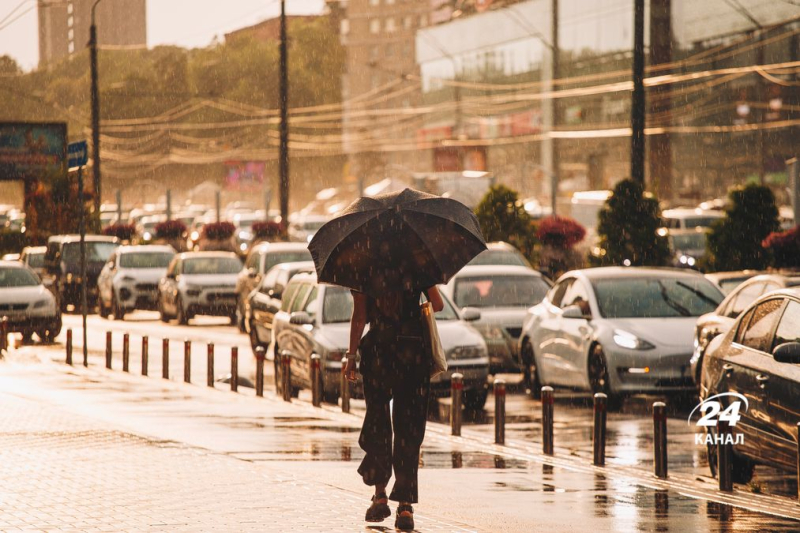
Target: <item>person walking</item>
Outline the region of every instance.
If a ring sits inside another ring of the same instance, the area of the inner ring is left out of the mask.
[[[351,322],[349,350],[347,354],[346,376],[351,382],[356,380],[355,354],[359,351],[361,355],[360,367],[366,404],[366,413],[358,443],[366,454],[358,470],[365,484],[376,489],[365,517],[366,522],[379,522],[391,515],[388,499],[399,502],[396,512],[395,527],[402,530],[414,530],[413,507],[418,501],[418,471],[420,448],[424,438],[429,397],[431,360],[423,341],[422,320],[420,308],[421,293],[408,285],[388,289],[379,297],[375,298],[353,290],[354,307]],[[444,305],[436,286],[423,291],[437,313]],[[394,469],[395,481],[391,494],[387,497],[386,489]],[[361,338],[366,324],[370,325],[369,333]]]

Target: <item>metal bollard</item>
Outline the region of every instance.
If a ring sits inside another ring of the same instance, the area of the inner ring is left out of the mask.
[[[317,354],[312,354],[311,359],[311,367],[310,376],[312,392],[312,405],[316,407],[321,406],[322,396],[322,391],[321,360],[320,356]]]
[[[291,361],[289,353],[283,353],[281,357],[282,367],[282,384],[283,400],[287,402],[291,402],[292,391],[291,372]]]
[[[68,328],[66,336],[66,364],[71,365],[73,364],[73,335],[72,328]]]
[[[604,466],[605,462],[606,429],[607,409],[607,395],[603,393],[596,393],[594,396],[594,417],[593,440],[593,464],[597,466]]]
[[[727,421],[719,420],[717,425],[719,441],[717,444],[717,466],[719,486],[719,490],[729,492],[733,491],[732,466],[732,446],[730,437],[731,433],[731,429]]]
[[[129,334],[126,332],[123,336],[123,372],[129,372]]]
[[[3,316],[0,320],[0,352],[7,351],[9,347],[8,336],[9,331],[8,320],[7,316]]]
[[[463,375],[460,373],[453,373],[451,377],[451,409],[450,413],[451,435],[456,436],[461,436],[462,416],[463,394]]]
[[[543,440],[542,449],[544,454],[549,455],[554,455],[554,389],[548,385],[541,388],[542,416],[542,430]]]
[[[796,435],[797,439],[797,477],[798,497],[798,501],[800,501],[800,422],[798,422]]]
[[[506,385],[504,380],[500,379],[496,379],[494,383],[495,409],[495,443],[502,445],[505,443],[506,402]]]
[[[266,350],[260,346],[255,349],[256,365],[256,396],[263,397],[264,381],[264,363],[266,355]]]
[[[214,387],[214,343],[207,343],[207,387]]]
[[[170,355],[169,353],[170,347],[170,343],[169,339],[164,338],[166,339],[162,339],[162,379],[169,379],[169,359]]]
[[[149,340],[148,336],[142,336],[142,350],[141,354],[142,360],[141,362],[142,366],[142,376],[147,376],[149,369]]]
[[[106,335],[106,342],[105,361],[107,369],[112,369],[112,332],[107,330]]]
[[[230,386],[232,392],[238,392],[238,347],[234,346],[231,349],[231,369]]]
[[[667,432],[667,425],[666,404],[663,402],[654,402],[653,407],[654,437],[654,472],[657,478],[666,479],[668,476]]]
[[[184,344],[184,383],[191,383],[191,340],[185,339]]]
[[[341,396],[341,409],[343,413],[350,413],[350,398],[351,394],[350,387],[350,383],[348,379],[345,371],[346,367],[344,361],[342,365],[341,378],[340,388]]]

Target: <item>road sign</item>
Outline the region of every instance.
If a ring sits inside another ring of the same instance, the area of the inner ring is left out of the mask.
[[[78,167],[86,165],[88,161],[88,146],[86,140],[68,144],[68,164],[69,168]]]

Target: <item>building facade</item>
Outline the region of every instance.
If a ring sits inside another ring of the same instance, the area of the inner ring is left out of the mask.
[[[95,0],[68,0],[63,2],[39,2],[38,11],[39,35],[39,67],[73,56],[87,47],[91,22],[91,10]],[[96,22],[98,30],[98,41],[101,46],[145,47],[147,42],[146,21],[146,0],[109,1],[98,4],[96,11]]]

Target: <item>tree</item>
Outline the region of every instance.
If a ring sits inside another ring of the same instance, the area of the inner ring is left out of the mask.
[[[598,262],[605,265],[660,266],[667,264],[670,254],[667,238],[657,233],[661,223],[661,216],[658,200],[645,192],[643,187],[638,181],[627,179],[621,181],[615,186],[613,193],[599,213],[598,234],[600,238],[601,255]]]
[[[530,217],[519,201],[518,193],[503,185],[494,185],[489,190],[476,208],[475,212],[484,237],[487,242],[496,241],[504,241],[516,246],[527,258],[532,258],[536,241],[535,230]]]
[[[762,246],[762,242],[773,232],[778,231],[780,226],[777,208],[774,195],[768,187],[756,184],[750,184],[744,187],[731,190],[729,194],[729,205],[726,209],[726,216],[714,223],[709,234],[707,243],[709,262],[709,267],[714,270],[763,269],[770,264],[770,252]]]

